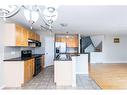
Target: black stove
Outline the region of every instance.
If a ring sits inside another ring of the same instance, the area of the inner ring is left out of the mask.
[[[36,54],[32,55],[32,51],[30,50],[23,50],[22,49],[21,54],[22,59],[30,57],[34,58],[33,57],[35,58],[35,67],[34,65],[35,69],[34,71],[35,71],[33,76],[35,76],[41,72],[41,56],[43,55],[39,54]]]
[[[30,50],[22,50],[21,53],[21,57],[24,58],[28,57],[32,57],[32,51]]]

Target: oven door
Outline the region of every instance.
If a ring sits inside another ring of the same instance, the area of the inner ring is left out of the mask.
[[[35,60],[35,69],[34,76],[41,72],[41,57],[36,57]]]

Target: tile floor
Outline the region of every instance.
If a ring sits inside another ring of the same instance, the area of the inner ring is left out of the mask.
[[[47,90],[54,89],[62,89],[77,90],[75,89],[84,90],[100,90],[99,86],[91,79],[87,76],[85,75],[77,75],[76,78],[76,82],[77,86],[76,87],[62,86],[56,86],[54,82],[53,83],[54,79],[54,71],[53,66],[49,66],[51,67],[48,67],[43,70],[35,77],[30,81],[27,83],[21,88],[3,88],[6,89],[25,89],[23,90],[32,89],[49,89]]]

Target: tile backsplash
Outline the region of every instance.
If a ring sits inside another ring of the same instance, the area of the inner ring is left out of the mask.
[[[28,48],[22,47],[4,47],[4,59],[8,59],[17,57],[21,57],[21,50],[32,50],[33,55],[35,53],[35,49],[34,48],[30,48],[26,47]]]
[[[15,58],[16,57],[20,57],[21,55],[20,49],[22,48],[19,47],[4,47],[4,59]]]

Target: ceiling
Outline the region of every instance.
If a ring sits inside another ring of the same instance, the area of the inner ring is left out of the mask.
[[[57,9],[58,14],[58,18],[57,19],[55,23],[54,21],[53,28],[53,32],[58,33],[67,33],[65,32],[74,33],[79,33],[88,35],[101,34],[127,34],[127,6],[59,6]],[[30,27],[29,23],[25,20],[25,18],[23,14],[23,11],[21,11],[13,17],[10,19],[21,24],[29,28]],[[40,25],[43,25],[44,27],[44,24],[41,18],[39,18],[39,19],[33,26],[33,30],[38,31],[45,31],[45,29],[40,30]],[[60,24],[62,23],[67,24],[67,27],[62,27]],[[41,10],[43,11],[44,7],[45,6],[41,6]]]

